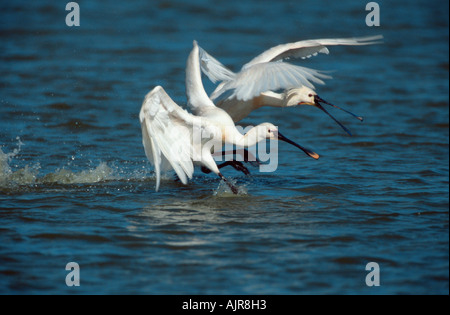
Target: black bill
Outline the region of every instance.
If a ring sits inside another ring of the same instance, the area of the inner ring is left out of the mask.
[[[336,119],[326,110],[325,110],[321,104],[322,103],[332,106],[341,110],[351,115],[361,121],[365,120],[364,119],[362,116],[358,116],[342,108],[328,102],[324,100],[317,95],[315,95],[314,98],[315,102],[315,106],[322,110],[323,111],[328,115],[338,124],[351,136],[352,135],[350,131],[342,124]]]
[[[277,134],[278,141],[279,140],[281,140],[295,146],[303,151],[309,156],[315,159],[318,159],[319,157],[320,156],[316,153],[296,143],[282,135],[279,131]]]

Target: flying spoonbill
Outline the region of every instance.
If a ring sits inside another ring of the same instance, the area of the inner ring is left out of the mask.
[[[208,169],[225,181],[235,195],[239,190],[227,180],[221,173],[212,155],[215,147],[221,149],[224,143],[232,144],[246,148],[266,139],[283,140],[303,150],[306,154],[315,159],[320,158],[317,154],[286,138],[279,132],[277,127],[270,123],[264,123],[252,128],[244,135],[239,132],[230,116],[222,109],[216,107],[205,92],[201,79],[199,48],[195,40],[192,49],[187,61],[186,72],[186,91],[188,103],[195,111],[195,115],[187,112],[175,103],[164,90],[161,86],[157,86],[146,95],[142,105],[139,117],[142,131],[144,149],[147,157],[154,166],[156,175],[156,191],[158,191],[160,184],[161,171],[167,171],[173,169],[183,184],[187,184],[188,180],[192,178],[195,163]],[[195,137],[196,134],[205,134],[209,137]]]
[[[350,131],[332,116],[321,104],[326,104],[342,110],[363,122],[363,118],[337,106],[327,102],[318,96],[314,89],[314,84],[324,84],[323,79],[330,79],[331,77],[320,71],[287,63],[282,61],[294,58],[307,59],[320,53],[329,54],[327,46],[344,45],[369,45],[379,43],[383,36],[379,35],[370,37],[349,38],[305,40],[292,43],[283,44],[270,48],[244,65],[238,73],[234,73],[200,47],[201,69],[213,83],[221,82],[210,96],[212,100],[216,102],[217,106],[223,109],[237,122],[249,115],[254,110],[264,106],[283,107],[301,105],[314,105],[326,113],[350,135]],[[283,93],[273,92],[282,89]]]

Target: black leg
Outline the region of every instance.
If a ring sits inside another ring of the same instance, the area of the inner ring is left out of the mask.
[[[227,166],[224,164],[230,165],[238,171],[240,171],[244,173],[246,175],[250,175],[250,173],[248,169],[242,163],[238,161],[228,161],[220,165]],[[218,167],[220,168],[220,166]]]
[[[244,153],[243,156],[244,162],[252,164],[254,166],[258,166],[262,164],[258,158],[256,156],[255,159],[257,160],[251,160],[250,162],[249,157],[250,153],[249,152],[247,149],[238,149],[240,150],[233,149],[232,153],[235,155],[238,154],[242,155],[242,151]],[[223,157],[227,155],[230,151],[227,152],[223,151],[222,150],[222,155]]]
[[[201,171],[206,174],[212,173],[211,172],[211,170],[204,166],[201,166]]]
[[[201,169],[203,173],[207,174],[211,173],[211,170],[209,168],[202,166]]]
[[[249,171],[241,162],[237,161],[227,161],[217,166],[220,169],[224,167],[229,165],[233,167],[238,171],[240,171],[244,173],[246,175],[250,175],[250,173]],[[202,165],[201,170],[202,172],[206,174],[212,173],[210,172],[212,171]]]
[[[238,189],[233,185],[219,172],[218,174],[221,179],[224,180],[229,187],[233,193],[234,194],[238,194]]]

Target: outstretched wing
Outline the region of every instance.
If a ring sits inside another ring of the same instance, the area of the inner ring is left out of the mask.
[[[320,84],[324,84],[323,79],[332,78],[319,71],[312,69],[303,67],[281,62],[268,62],[266,63],[259,63],[245,69],[237,74],[233,80],[222,82],[210,96],[212,100],[218,99],[223,94],[227,92],[228,99],[237,98],[235,99],[246,101],[258,96],[263,92],[270,91],[275,91],[281,89],[288,89],[304,85],[314,90],[313,83]]]
[[[183,184],[187,184],[188,178],[191,179],[194,171],[193,160],[192,158],[194,150],[192,137],[193,129],[197,127],[201,127],[201,120],[190,114],[175,103],[164,90],[161,86],[157,86],[147,94],[142,105],[139,117],[141,125],[143,140],[143,144],[147,158],[154,165],[157,180],[156,185],[156,192],[159,189],[160,183],[161,172],[167,171],[173,168]]]
[[[292,43],[282,44],[271,48],[256,57],[242,67],[242,70],[246,69],[256,64],[288,59],[293,58],[300,58],[304,59],[322,53],[328,54],[330,50],[325,46],[348,45],[370,45],[379,43],[383,39],[383,35],[372,36],[352,38],[322,39],[305,40]]]
[[[216,100],[220,97],[228,99],[237,98],[235,99],[246,101],[258,96],[263,92],[270,91],[282,90],[298,87],[304,85],[314,90],[314,84],[324,84],[323,79],[330,79],[331,77],[317,70],[281,62],[290,58],[308,58],[319,53],[329,53],[327,46],[338,45],[364,45],[377,44],[383,37],[380,35],[367,37],[353,38],[327,39],[307,40],[292,43],[284,44],[276,46],[264,52],[243,66],[241,71],[231,79],[223,80],[211,95],[211,99]]]
[[[199,56],[201,69],[204,74],[214,83],[218,81],[228,81],[234,78],[236,74],[223,65],[223,64],[216,59],[210,55],[203,49],[198,45],[199,51]]]

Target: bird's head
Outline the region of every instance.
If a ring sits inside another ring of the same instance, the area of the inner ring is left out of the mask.
[[[303,86],[299,88],[293,88],[288,90],[285,95],[285,100],[286,106],[309,105],[316,105],[315,98],[317,94],[314,90],[305,86]]]
[[[277,126],[276,126],[271,123],[262,123],[257,127],[258,129],[258,135],[261,140],[266,139],[276,140],[278,139],[277,136],[278,130]]]

